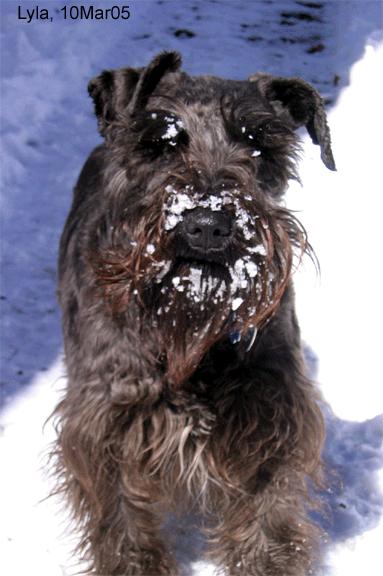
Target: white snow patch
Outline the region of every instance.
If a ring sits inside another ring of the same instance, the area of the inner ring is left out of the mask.
[[[167,127],[166,131],[162,136],[162,140],[169,140],[169,145],[175,146],[176,142],[174,139],[184,127],[182,121],[172,117],[166,116],[165,120],[167,123]]]
[[[250,260],[250,256],[246,256],[238,259],[230,269],[231,279],[231,294],[235,294],[239,289],[249,289],[251,286],[250,279],[255,278],[258,272],[258,267],[256,263]]]
[[[182,220],[182,216],[175,214],[174,214],[170,212],[167,216],[164,224],[165,230],[169,231],[175,228]]]
[[[166,216],[164,226],[167,231],[174,229],[183,219],[183,213],[187,210],[192,210],[195,206],[195,202],[192,196],[185,192],[178,191],[171,185],[167,185],[165,189],[169,196],[164,208]],[[192,186],[187,186],[184,190],[192,191]]]
[[[239,297],[235,298],[234,298],[232,302],[231,307],[233,311],[237,310],[241,305],[243,302],[244,301],[243,298]]]
[[[250,261],[246,261],[245,264],[246,271],[250,278],[254,278],[257,275],[258,271],[258,267],[256,264],[256,263]]]
[[[177,128],[176,128],[175,124],[169,124],[167,128],[167,130],[165,134],[163,134],[162,138],[165,139],[171,139],[177,136],[178,132]]]
[[[337,173],[324,169],[318,157],[317,149],[305,138],[305,161],[301,167],[302,188],[294,183],[289,187],[288,202],[290,207],[299,211],[299,217],[308,232],[308,237],[318,257],[322,273],[318,279],[310,262],[303,263],[295,276],[297,309],[303,337],[319,358],[318,379],[326,398],[337,415],[344,419],[362,421],[383,413],[383,382],[381,374],[381,328],[383,324],[383,274],[378,264],[382,259],[382,235],[381,216],[383,211],[382,180],[378,167],[382,164],[381,136],[383,129],[381,106],[383,99],[383,75],[377,72],[383,69],[383,43],[367,46],[364,58],[353,66],[351,73],[351,85],[342,92],[336,107],[329,114],[334,154],[337,165]],[[367,145],[355,145],[356,141]]]
[[[265,247],[263,244],[259,244],[255,246],[251,246],[247,247],[247,251],[253,254],[257,254],[261,256],[266,256],[267,254],[267,252]]]

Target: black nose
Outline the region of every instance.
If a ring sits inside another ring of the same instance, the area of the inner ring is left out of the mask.
[[[183,234],[190,248],[207,253],[213,251],[221,251],[225,249],[231,236],[232,228],[232,220],[230,215],[222,210],[214,211],[203,208],[197,208],[183,214],[184,216],[182,229]]]

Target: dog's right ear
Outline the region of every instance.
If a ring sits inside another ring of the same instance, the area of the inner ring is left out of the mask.
[[[128,68],[103,72],[89,82],[88,91],[94,102],[100,133],[105,136],[107,128],[120,116],[132,115],[137,109],[145,107],[150,96],[164,75],[177,70],[181,63],[181,56],[176,52],[163,52],[156,56],[147,67],[138,69]]]
[[[119,112],[126,110],[134,91],[134,89],[138,82],[140,74],[138,70],[131,68],[110,71],[108,70],[103,72],[98,76],[90,81],[88,85],[88,91],[94,102],[94,107],[98,122],[100,133],[105,136],[106,129],[117,117]]]

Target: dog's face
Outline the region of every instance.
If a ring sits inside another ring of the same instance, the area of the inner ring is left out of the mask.
[[[251,328],[256,329],[269,319],[278,306],[291,274],[294,247],[300,254],[309,248],[304,231],[299,222],[278,203],[290,178],[296,178],[295,163],[298,146],[295,130],[305,124],[315,144],[320,144],[323,161],[328,168],[335,169],[322,100],[312,87],[300,80],[257,75],[244,82],[231,81],[210,77],[193,78],[178,71],[180,60],[176,53],[163,53],[142,70],[128,69],[104,73],[90,83],[90,92],[94,100],[100,128],[112,153],[105,181],[105,207],[96,232],[98,257],[95,268],[115,311],[122,314],[133,301],[144,311],[145,320],[158,328],[166,351],[184,350],[177,363],[173,353],[173,381],[181,380],[210,346],[225,335],[239,340]],[[185,365],[186,356],[190,364],[189,369]]]

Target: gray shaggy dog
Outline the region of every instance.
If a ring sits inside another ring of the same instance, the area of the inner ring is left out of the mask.
[[[81,536],[77,553],[88,561],[89,573],[99,576],[176,576],[179,572],[162,530],[166,512],[200,511],[207,542],[206,554],[226,576],[304,576],[315,571],[320,534],[309,514],[316,507],[315,488],[321,481],[321,448],[325,431],[317,391],[305,374],[291,278],[293,268],[305,252],[312,255],[303,227],[280,202],[289,179],[297,178],[298,128],[305,125],[327,168],[335,170],[323,102],[317,92],[303,80],[256,74],[246,81],[225,80],[210,76],[192,77],[181,71],[178,53],[161,53],[145,67],[106,71],[88,84],[104,143],[92,152],[80,175],[60,245],[59,286],[68,377],[67,391],[55,412],[58,438],[53,453],[58,481],[57,489],[68,501]]]

